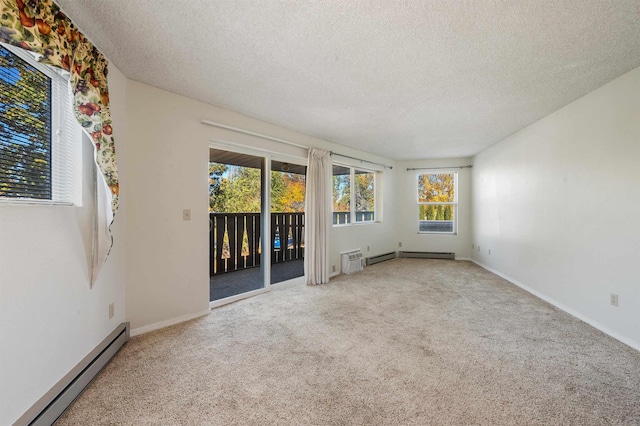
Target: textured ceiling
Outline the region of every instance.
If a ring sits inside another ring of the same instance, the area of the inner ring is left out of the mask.
[[[312,1],[240,0],[162,0],[57,0],[60,6],[128,78],[337,143],[394,159],[436,158],[470,156],[630,70],[640,65],[640,0],[427,0],[419,1],[324,0]]]

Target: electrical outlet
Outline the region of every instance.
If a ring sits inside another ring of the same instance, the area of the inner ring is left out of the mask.
[[[109,319],[112,319],[114,316],[114,302],[113,302],[109,304]]]
[[[367,246],[367,252],[371,251],[370,250],[370,246]]]
[[[398,245],[398,247],[402,247],[402,242],[399,242]]]
[[[618,307],[618,300],[619,302],[618,294],[611,293],[610,296],[610,304],[613,306]]]
[[[488,249],[488,255],[491,255],[491,249]]]
[[[332,265],[332,272],[336,272],[336,265]]]

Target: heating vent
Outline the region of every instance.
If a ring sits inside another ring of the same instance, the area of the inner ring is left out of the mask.
[[[396,252],[390,252],[388,253],[379,255],[366,258],[366,264],[367,266],[382,262],[388,260],[396,258]]]
[[[129,322],[120,325],[78,364],[16,421],[13,425],[52,425],[87,386],[108,363],[117,352],[129,340]]]
[[[363,263],[364,259],[360,249],[355,249],[357,250],[353,250],[341,253],[342,273],[349,274],[363,270]]]
[[[455,260],[455,253],[451,252],[428,252],[406,251],[400,251],[400,258],[415,258],[438,259],[446,259]]]

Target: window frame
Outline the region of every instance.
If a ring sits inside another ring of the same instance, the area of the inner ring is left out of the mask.
[[[457,235],[458,229],[458,215],[459,211],[458,194],[458,183],[459,173],[453,170],[444,169],[440,170],[433,170],[428,172],[420,171],[415,174],[415,182],[416,198],[418,210],[421,205],[432,205],[436,206],[445,205],[452,205],[454,213],[452,223],[453,221],[453,228],[451,232],[437,231],[420,231],[420,218],[418,215],[418,234],[445,235]],[[424,202],[420,201],[419,192],[419,181],[421,175],[437,175],[440,174],[452,174],[454,178],[454,202]]]
[[[339,162],[332,162],[332,183],[331,187],[332,211],[332,227],[340,227],[366,225],[381,222],[381,217],[379,211],[379,198],[380,200],[379,187],[380,171]],[[346,223],[333,223],[333,215],[335,212],[333,209],[334,196],[333,191],[333,167],[336,166],[349,169],[350,198],[349,199],[349,221]],[[373,191],[374,195],[373,216],[373,220],[363,220],[357,221],[356,200],[356,184],[355,180],[356,170],[362,172],[373,174]]]
[[[37,60],[40,55],[5,43],[0,43],[0,45],[50,79],[51,87],[50,93],[51,113],[50,143],[48,149],[48,155],[50,163],[51,177],[50,189],[51,197],[44,199],[22,197],[0,196],[0,205],[49,205],[70,206],[82,204],[81,185],[80,181],[82,173],[82,159],[81,150],[84,137],[80,126],[75,117],[72,104],[73,97],[71,91],[69,80],[70,74],[64,70],[42,64]]]

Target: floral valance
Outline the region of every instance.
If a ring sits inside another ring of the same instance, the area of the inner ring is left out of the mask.
[[[94,265],[93,278],[97,277],[97,272],[105,261],[111,247],[111,238],[109,229],[118,207],[119,185],[112,125],[109,104],[109,93],[107,83],[107,61],[101,52],[88,41],[85,37],[51,0],[0,0],[0,41],[31,51],[41,56],[39,60],[43,63],[69,71],[74,100],[74,110],[77,119],[86,133],[90,136],[95,148],[95,160],[108,191],[98,191],[98,194],[107,194],[109,203],[99,203],[110,207],[105,214],[98,214],[106,227],[107,244],[103,241],[99,243],[98,256],[94,251]]]

